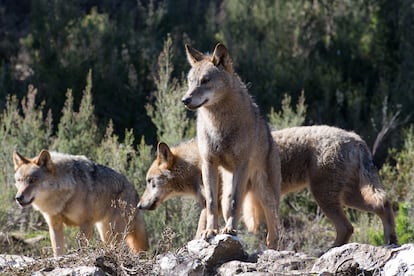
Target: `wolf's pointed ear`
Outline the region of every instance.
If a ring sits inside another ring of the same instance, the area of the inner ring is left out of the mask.
[[[24,157],[16,151],[14,151],[13,154],[14,170],[16,171],[21,165],[26,164],[30,162],[27,158]]]
[[[233,73],[233,68],[231,59],[227,49],[223,44],[219,43],[218,43],[215,48],[211,60],[216,67],[222,65],[227,72],[232,73]]]
[[[169,167],[172,165],[174,157],[173,154],[170,149],[166,143],[161,142],[158,144],[157,151],[157,157],[161,163],[165,164],[168,168]]]
[[[34,158],[33,162],[40,167],[46,167],[48,171],[53,172],[54,172],[54,167],[53,163],[51,159],[50,153],[46,150],[43,149],[39,154],[38,156]]]
[[[191,66],[194,66],[194,64],[204,59],[205,57],[205,55],[199,51],[190,46],[191,45],[185,44],[187,59]]]

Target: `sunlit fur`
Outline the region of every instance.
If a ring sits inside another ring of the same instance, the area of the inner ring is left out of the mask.
[[[146,250],[148,246],[142,211],[135,209],[138,199],[138,195],[132,184],[121,174],[107,167],[95,163],[83,156],[76,156],[42,150],[39,155],[33,158],[27,158],[14,151],[13,159],[15,168],[15,184],[17,188],[16,201],[22,206],[32,205],[35,209],[40,211],[49,225],[50,234],[54,255],[58,256],[64,254],[64,238],[63,231],[64,225],[80,227],[81,232],[88,238],[92,238],[93,226],[96,225],[101,238],[105,243],[114,240],[120,241],[124,234],[127,243],[134,252]],[[132,209],[133,215],[130,221],[122,212]],[[114,206],[125,201],[127,210]]]

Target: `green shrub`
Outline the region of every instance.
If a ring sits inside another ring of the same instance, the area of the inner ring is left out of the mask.
[[[301,126],[305,122],[307,106],[305,103],[305,98],[303,90],[300,96],[296,105],[296,111],[291,106],[291,96],[285,94],[282,102],[281,111],[276,112],[272,106],[269,115],[269,121],[271,126],[276,129],[281,129],[289,127],[297,126]]]
[[[90,158],[94,159],[96,155],[96,146],[101,138],[98,130],[97,121],[95,116],[92,95],[92,73],[90,70],[87,76],[86,85],[78,113],[74,109],[74,101],[71,89],[67,90],[65,105],[62,111],[62,115],[58,127],[57,137],[53,148],[60,152],[85,155]]]
[[[396,218],[396,231],[399,243],[401,244],[410,243],[414,242],[414,219],[413,221],[414,210],[413,205],[408,203],[400,203],[399,205],[399,209],[398,214]]]
[[[384,184],[389,191],[389,196],[392,201],[397,202],[412,202],[414,199],[414,182],[414,128],[413,126],[403,131],[403,146],[399,152],[395,149],[391,149],[389,152],[389,161],[381,168],[380,173]]]

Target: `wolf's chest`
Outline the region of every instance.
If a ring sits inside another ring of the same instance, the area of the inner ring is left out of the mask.
[[[235,147],[234,146],[236,142],[230,135],[225,136],[221,135],[216,135],[212,132],[208,132],[201,136],[198,142],[199,143],[200,153],[209,159],[213,160],[222,166],[227,167],[233,167],[236,157]]]

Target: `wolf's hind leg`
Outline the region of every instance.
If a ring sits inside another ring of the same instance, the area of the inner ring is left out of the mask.
[[[381,220],[383,225],[384,237],[384,244],[398,244],[397,237],[395,231],[395,221],[393,211],[390,202],[386,200],[381,204],[377,205],[371,204],[364,199],[360,191],[349,194],[345,198],[345,204],[350,207],[369,212],[374,213],[379,216]]]
[[[340,196],[338,192],[334,191],[320,191],[317,189],[325,189],[330,186],[325,182],[321,181],[318,185],[311,185],[311,191],[320,208],[327,217],[327,218],[331,220],[335,227],[336,231],[336,238],[334,243],[332,247],[340,246],[347,243],[352,235],[354,230],[352,225],[347,218],[345,214],[341,205]],[[316,189],[315,186],[319,186]]]

